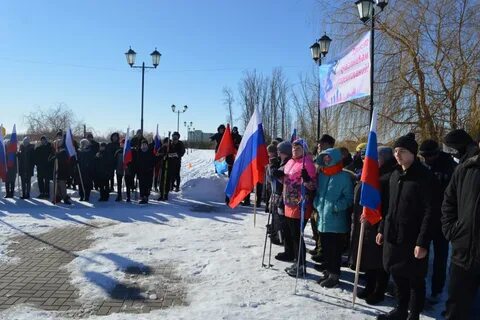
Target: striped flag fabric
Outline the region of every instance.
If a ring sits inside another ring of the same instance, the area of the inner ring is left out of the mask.
[[[268,158],[261,117],[257,109],[255,109],[246,129],[238,150],[236,158],[233,166],[231,175],[226,188],[226,195],[230,198],[229,207],[234,208],[253,190],[257,183],[264,183],[265,167],[268,163]]]
[[[154,148],[153,153],[156,155],[161,147],[162,144],[161,141],[158,130],[158,123],[156,129],[156,134],[154,138]]]
[[[291,136],[290,142],[293,143],[296,139],[297,141],[298,136],[297,138],[297,130],[296,127],[293,131],[292,135]]]
[[[66,133],[65,142],[66,147],[69,157],[76,157],[77,154],[76,151],[73,141],[73,137],[72,132],[70,127]]]
[[[7,166],[6,151],[4,142],[3,131],[4,133],[3,127],[0,127],[0,179],[4,181],[6,180],[7,170]]]
[[[126,169],[129,163],[132,162],[133,158],[131,146],[131,143],[129,135],[129,129],[128,127],[125,140],[123,152],[123,167]]]
[[[11,136],[6,148],[7,165],[8,166],[6,167],[11,169],[15,167],[16,163],[16,157],[18,142],[16,130],[16,125],[14,124]]]
[[[361,179],[362,185],[360,203],[363,207],[363,215],[372,226],[377,223],[382,219],[381,212],[381,197],[380,192],[379,169],[377,145],[376,124],[377,126],[377,112],[374,108],[367,145],[366,154],[362,171]]]

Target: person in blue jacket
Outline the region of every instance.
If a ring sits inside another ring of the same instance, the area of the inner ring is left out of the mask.
[[[315,160],[319,172],[317,180],[317,188],[314,205],[318,213],[318,220],[317,227],[319,232],[323,250],[324,264],[324,273],[319,282],[322,287],[328,288],[332,288],[338,285],[339,281],[342,253],[344,248],[345,234],[350,233],[349,214],[348,210],[352,207],[353,201],[353,185],[351,175],[343,169],[342,155],[340,149],[329,148],[322,152]]]

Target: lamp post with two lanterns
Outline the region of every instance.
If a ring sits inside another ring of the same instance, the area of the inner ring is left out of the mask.
[[[130,48],[125,54],[127,61],[131,68],[142,68],[142,76],[141,99],[141,130],[143,135],[144,123],[143,117],[144,109],[144,79],[145,69],[156,69],[159,64],[161,55],[156,49],[150,54],[152,58],[152,63],[153,67],[151,66],[145,66],[145,62],[142,62],[142,65],[135,65],[136,52]]]
[[[177,107],[174,105],[171,106],[172,112],[177,113],[177,132],[179,132],[180,114],[181,113],[185,113],[187,111],[188,107],[187,105],[184,106],[182,110],[177,110]]]

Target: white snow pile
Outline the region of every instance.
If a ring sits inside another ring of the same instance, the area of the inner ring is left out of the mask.
[[[18,232],[11,227],[39,234],[49,228],[85,222],[110,222],[102,227],[93,229],[94,244],[86,250],[77,253],[78,257],[65,267],[71,272],[71,282],[79,289],[81,302],[92,302],[107,298],[114,284],[130,280],[125,268],[134,266],[141,270],[169,265],[173,266],[175,273],[181,277],[181,286],[187,293],[187,305],[163,310],[154,310],[147,314],[132,314],[120,313],[100,317],[92,316],[91,319],[290,319],[374,319],[377,314],[390,309],[395,302],[389,297],[383,305],[371,307],[359,299],[355,308],[351,305],[353,273],[343,268],[341,285],[334,289],[323,289],[316,282],[319,275],[309,263],[307,279],[299,279],[297,294],[294,294],[295,279],[288,276],[283,270],[290,264],[277,261],[273,257],[283,249],[273,245],[272,256],[273,268],[264,270],[261,266],[267,216],[262,207],[258,209],[256,228],[253,224],[253,208],[243,207],[232,210],[223,204],[226,179],[214,174],[213,151],[196,150],[184,157],[182,171],[182,191],[177,194],[173,193],[169,203],[153,202],[146,206],[125,203],[119,204],[111,201],[86,207],[76,202],[72,208],[56,207],[45,204],[6,203],[0,207],[0,232],[5,240]],[[32,309],[30,306],[16,306],[0,313],[0,319],[61,319],[63,314]],[[166,280],[162,275],[146,274],[139,278],[137,284],[145,290],[147,297]],[[430,317],[424,316],[423,320],[437,318],[444,307],[442,301],[433,309],[427,310]],[[311,249],[312,241],[307,233],[306,241]]]

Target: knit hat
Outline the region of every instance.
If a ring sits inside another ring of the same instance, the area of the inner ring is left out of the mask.
[[[24,136],[23,143],[25,145],[31,144],[30,143],[30,139],[27,135],[25,138]]]
[[[457,129],[448,133],[444,138],[444,143],[449,147],[457,150],[461,150],[463,149],[468,145],[474,142],[472,138],[465,130],[461,129]]]
[[[327,134],[325,134],[316,142],[321,143],[326,143],[332,146],[336,145],[335,144],[335,139],[331,136]]]
[[[436,141],[431,139],[426,139],[428,140],[423,141],[420,146],[419,149],[419,154],[424,157],[428,157],[433,156],[438,154],[440,150],[439,145]]]
[[[267,152],[270,153],[275,153],[276,155],[277,151],[277,146],[273,144],[271,144],[267,146]]]
[[[277,145],[277,149],[279,153],[282,153],[287,155],[291,157],[292,155],[292,144],[288,141],[283,141]]]
[[[173,138],[174,136],[178,136],[176,137],[180,138],[180,136],[179,132],[173,132],[172,137]]]
[[[408,150],[415,155],[417,154],[418,150],[418,145],[416,141],[415,140],[415,134],[413,133],[408,133],[407,135],[403,136],[402,136],[395,141],[393,148],[403,148]]]

